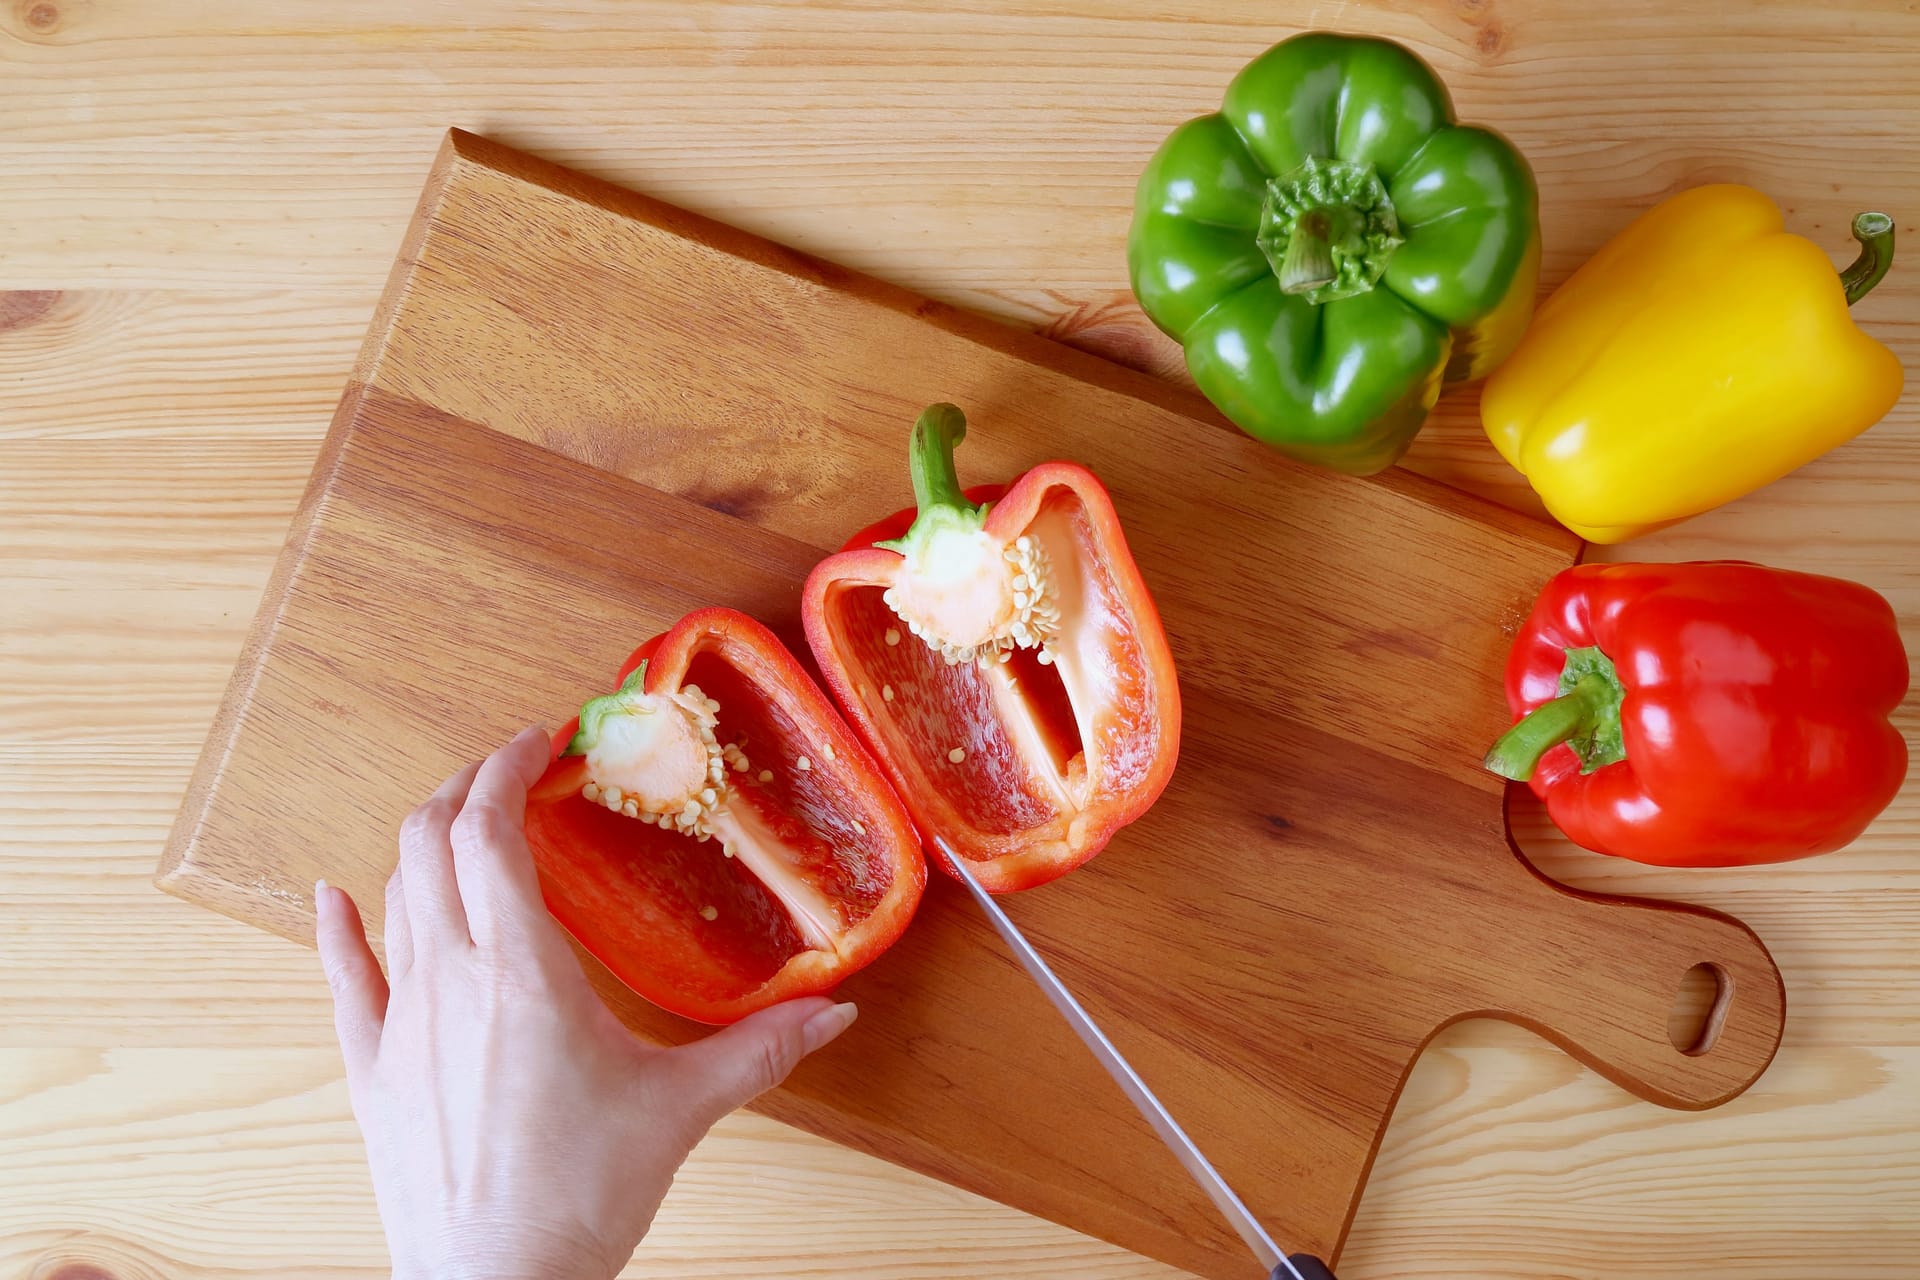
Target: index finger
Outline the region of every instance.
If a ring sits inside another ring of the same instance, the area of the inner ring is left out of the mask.
[[[498,920],[511,915],[529,919],[533,912],[545,913],[535,868],[523,831],[528,789],[544,774],[550,759],[551,743],[544,731],[530,727],[481,764],[452,832],[454,872],[475,942],[486,944]]]
[[[551,740],[546,731],[536,726],[523,730],[507,744],[482,762],[468,795],[465,808],[477,806],[496,808],[516,830],[523,826],[528,791],[546,771],[552,752]]]
[[[411,813],[402,824],[399,835],[400,861],[404,883],[409,935],[415,954],[423,954],[441,946],[451,947],[471,940],[454,872],[450,828],[466,799],[479,766],[470,764],[444,782],[425,803]]]

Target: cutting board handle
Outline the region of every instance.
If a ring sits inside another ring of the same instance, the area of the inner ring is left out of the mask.
[[[1784,1033],[1785,993],[1781,975],[1766,947],[1749,927],[1721,913],[1686,904],[1598,895],[1567,888],[1538,873],[1515,845],[1513,855],[1543,887],[1522,922],[1505,915],[1498,926],[1509,931],[1514,955],[1537,967],[1541,956],[1552,956],[1555,971],[1544,981],[1503,979],[1500,964],[1487,965],[1486,1008],[1475,1012],[1527,1026],[1635,1095],[1669,1107],[1698,1111],[1727,1102],[1756,1081],[1775,1055]],[[1697,1042],[1683,1050],[1669,1036],[1669,1016],[1688,972],[1707,965],[1717,984],[1717,993]]]

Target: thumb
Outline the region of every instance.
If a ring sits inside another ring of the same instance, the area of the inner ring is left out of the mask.
[[[676,1072],[680,1074],[696,1107],[709,1125],[784,1081],[804,1057],[835,1039],[855,1020],[856,1006],[820,997],[789,1001],[760,1011],[700,1041],[671,1050]]]

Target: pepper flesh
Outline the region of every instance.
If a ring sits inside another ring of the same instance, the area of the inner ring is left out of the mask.
[[[1096,477],[1079,465],[1054,461],[1034,467],[982,508],[982,491],[960,492],[950,453],[964,433],[964,418],[951,405],[935,405],[916,424],[914,457],[919,508],[868,530],[816,567],[805,587],[802,610],[809,642],[831,691],[890,777],[923,834],[944,836],[990,891],[1005,892],[1045,883],[1093,858],[1120,828],[1143,813],[1165,788],[1177,756],[1180,708],[1173,663],[1156,611],[1129,553],[1110,499]],[[1043,627],[1021,624],[1021,613],[1035,614],[1032,591],[1015,587],[1023,541],[1046,560]],[[948,577],[930,585],[922,576],[944,561]]]
[[[1837,274],[1823,249],[1784,230],[1781,210],[1763,194],[1742,185],[1715,185],[1684,191],[1641,215],[1597,252],[1544,303],[1522,344],[1485,386],[1480,409],[1485,432],[1504,458],[1526,476],[1556,519],[1591,542],[1612,544],[1707,511],[1762,487],[1857,435],[1885,415],[1900,396],[1904,375],[1895,354],[1854,326],[1847,307],[1876,283],[1892,256],[1892,221],[1879,214],[1863,214],[1854,224],[1864,252],[1848,275]]]
[[[1490,770],[1530,784],[1562,831],[1586,849],[1661,866],[1724,866],[1774,862],[1830,852],[1852,842],[1899,791],[1908,764],[1905,740],[1888,719],[1909,688],[1909,666],[1891,606],[1872,589],[1842,580],[1729,561],[1579,566],[1557,575],[1542,592],[1510,655],[1505,684],[1516,723],[1487,756]]]
[[[526,828],[550,910],[584,947],[638,994],[667,1010],[704,1022],[725,1023],[785,999],[826,991],[879,956],[907,927],[924,887],[925,865],[911,821],[872,759],[824,695],[770,630],[732,609],[697,610],[635,652],[623,669],[617,693],[588,702],[581,718],[555,735],[553,762],[529,795]],[[679,729],[647,718],[678,716],[717,740],[688,773],[679,759]],[[685,784],[701,812],[680,824],[663,778]],[[654,813],[626,794],[608,796],[620,777],[654,791]]]
[[[1532,311],[1539,261],[1538,200],[1530,169],[1508,142],[1491,130],[1456,124],[1447,90],[1418,55],[1388,40],[1309,32],[1278,44],[1243,69],[1228,88],[1221,112],[1184,123],[1161,145],[1139,181],[1127,255],[1133,289],[1148,317],[1183,346],[1190,372],[1207,397],[1244,431],[1294,457],[1348,472],[1377,473],[1404,454],[1446,383],[1484,377],[1515,347]]]

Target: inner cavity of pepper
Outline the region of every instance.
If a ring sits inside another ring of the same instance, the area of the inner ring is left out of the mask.
[[[924,773],[924,781],[979,831],[998,836],[1054,829],[1067,840],[1072,818],[1090,802],[1100,768],[1095,712],[1102,699],[1100,599],[1098,586],[1083,569],[1077,500],[1063,493],[1049,500],[1022,535],[1028,563],[1044,567],[1044,584],[1027,570],[1010,575],[1028,601],[1045,600],[1045,635],[1031,635],[1036,642],[985,646],[957,661],[949,648],[891,609],[885,588],[851,584],[838,589],[828,602],[862,701],[896,761],[909,761]],[[1016,555],[1022,551],[1017,542],[1005,546]]]
[[[635,859],[659,858],[664,846],[698,842],[746,874],[745,900],[729,901],[705,875],[699,888],[689,885],[684,909],[708,925],[747,921],[776,904],[805,948],[833,952],[840,938],[884,897],[889,884],[882,855],[862,818],[863,805],[831,768],[839,751],[820,729],[802,724],[732,665],[704,652],[694,657],[676,692],[654,695],[648,703],[655,714],[681,717],[683,729],[703,750],[683,789],[671,796],[638,796],[617,788],[614,770],[589,758],[589,775],[579,799],[632,820],[621,824]]]

